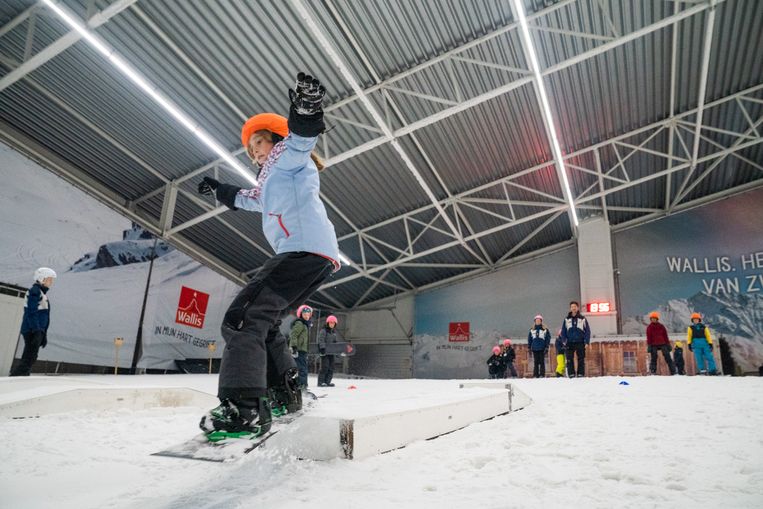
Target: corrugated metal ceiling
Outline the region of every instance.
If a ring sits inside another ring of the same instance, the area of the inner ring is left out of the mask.
[[[564,204],[559,178],[553,165],[550,148],[533,87],[522,70],[527,66],[517,30],[505,30],[514,23],[509,1],[324,0],[307,4],[362,87],[373,87],[385,79],[390,88],[370,91],[369,97],[394,131],[436,115],[444,117],[398,139],[401,146],[464,237],[491,229],[492,233],[443,250],[439,247],[454,242],[454,236],[430,228],[415,241],[411,262],[388,273],[385,280],[398,287],[420,286],[468,272],[469,268],[415,266],[409,263],[453,265],[494,263],[512,251],[511,258],[573,238],[567,213],[555,215],[548,208]],[[239,127],[246,116],[261,111],[286,112],[285,92],[297,69],[313,69],[329,87],[330,130],[318,146],[331,159],[382,136],[368,112],[357,99],[330,107],[353,96],[352,88],[307,32],[291,2],[228,0],[224,1],[140,0],[97,29],[97,33],[228,149],[239,149]],[[154,223],[161,215],[163,192],[141,202],[141,197],[214,160],[215,156],[81,41],[0,92],[2,122],[26,134],[126,200],[136,200],[136,210]],[[675,114],[697,107],[702,48],[707,12],[703,12],[544,77],[563,152],[571,153],[669,117],[672,32],[677,34]],[[339,246],[351,259],[378,266],[405,256],[407,234],[415,238],[425,228],[417,221],[391,221],[404,213],[447,233],[450,227],[436,213],[427,195],[389,142],[334,164],[322,176],[328,213],[343,238],[362,228],[375,239],[348,236]],[[524,0],[529,16],[536,14],[532,36],[543,69],[599,47],[610,40],[697,6],[656,0]],[[756,58],[763,43],[763,1],[730,0],[717,6],[705,100],[713,101],[763,83],[763,59]],[[228,212],[182,231],[181,236],[242,273],[255,269],[267,258],[253,243],[268,250],[256,215]],[[685,200],[699,198],[762,179],[763,149],[759,144],[728,157],[686,194]],[[665,207],[668,177],[662,176],[605,196],[610,221],[617,225]],[[602,170],[614,169],[602,184],[608,191],[667,167],[665,157],[639,152],[629,156],[624,173],[617,162],[631,150],[610,144],[599,147]],[[705,110],[704,125],[740,133],[763,114],[763,104],[744,99],[745,112],[734,102]],[[363,277],[327,289],[329,296],[349,307],[368,291],[364,303],[402,291]],[[588,196],[600,190],[592,151],[570,158],[568,172],[574,196]],[[0,37],[0,78],[24,61],[29,19]],[[191,197],[203,173],[181,183],[174,225],[182,224],[216,204]],[[31,49],[32,56],[55,41],[68,29],[41,10]],[[734,136],[704,129],[699,157],[735,142]],[[65,4],[83,19],[110,5],[108,1],[65,0]],[[0,23],[5,24],[32,5],[32,1],[10,0],[0,4]],[[663,129],[644,146],[651,151],[667,152],[670,131]],[[503,86],[507,91],[472,107],[451,113],[460,101],[474,100]],[[603,213],[600,199],[587,201],[577,210],[581,218]],[[688,147],[693,143],[692,115],[675,127]],[[670,201],[674,200],[689,169],[672,174]],[[486,40],[446,59],[439,57],[481,37]],[[655,131],[646,131],[621,141],[637,146]],[[221,179],[241,185],[244,180],[220,166]],[[712,163],[699,163],[686,188]],[[356,269],[344,268],[337,278],[357,273]],[[687,157],[678,142],[672,154]]]

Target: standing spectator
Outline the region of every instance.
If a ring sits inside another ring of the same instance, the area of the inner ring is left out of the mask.
[[[556,357],[557,365],[555,374],[557,378],[564,377],[565,373],[565,366],[566,346],[565,342],[561,339],[561,328],[557,332],[557,336],[555,342]]]
[[[333,387],[336,385],[331,382],[333,376],[333,371],[335,358],[333,354],[327,354],[327,345],[332,345],[338,342],[338,335],[336,329],[338,321],[335,315],[331,315],[327,317],[325,327],[320,330],[317,340],[320,357],[320,370],[318,378],[318,387]]]
[[[534,318],[534,326],[530,330],[528,334],[528,346],[533,356],[533,378],[541,378],[545,377],[545,359],[549,348],[551,336],[549,331],[543,324],[543,317],[537,314]]]
[[[654,311],[649,316],[651,322],[647,327],[646,331],[647,341],[647,350],[650,355],[650,372],[652,375],[656,374],[658,353],[662,352],[664,358],[669,368],[671,375],[676,374],[676,369],[670,354],[671,348],[667,330],[659,321],[660,316],[658,312]]]
[[[41,267],[36,270],[34,274],[35,282],[26,295],[24,311],[21,328],[21,333],[24,339],[24,348],[20,362],[9,376],[30,376],[32,366],[37,359],[40,348],[45,348],[47,344],[47,332],[50,321],[50,305],[47,294],[57,275],[51,268]]]
[[[487,361],[489,373],[491,379],[495,379],[502,378],[504,374],[505,369],[504,358],[501,351],[501,347],[495,345],[492,350],[492,355]]]
[[[514,363],[516,357],[516,353],[512,345],[510,339],[503,339],[502,354],[504,360],[505,370],[503,378],[517,378],[517,373],[515,368]]]
[[[694,354],[698,370],[700,374],[704,374],[717,375],[717,371],[715,361],[713,357],[713,343],[709,328],[701,323],[701,315],[695,312],[691,316],[692,325],[690,325],[687,331],[687,343],[689,348]],[[707,369],[705,363],[707,361]]]
[[[300,305],[297,311],[298,318],[292,323],[289,339],[289,345],[292,351],[292,355],[296,360],[299,376],[299,387],[306,390],[308,382],[308,365],[307,361],[309,341],[309,330],[312,325],[310,320],[313,312],[309,306],[305,305]]]
[[[685,375],[685,363],[683,355],[683,343],[679,341],[676,341],[673,356],[676,369],[678,375]]]
[[[579,303],[571,300],[569,313],[563,322],[561,337],[567,348],[567,366],[568,374],[570,378],[585,376],[585,351],[586,347],[590,342],[591,331],[588,323],[584,316],[579,313]],[[578,364],[576,373],[574,361],[576,355]]]

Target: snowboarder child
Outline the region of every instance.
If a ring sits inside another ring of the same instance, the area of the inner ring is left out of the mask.
[[[647,343],[647,350],[650,355],[650,372],[652,375],[656,374],[658,353],[662,352],[665,361],[669,368],[671,376],[676,374],[676,369],[670,354],[671,349],[667,329],[659,322],[660,314],[655,311],[649,314],[650,322],[646,329]]]
[[[293,358],[295,358],[298,370],[298,382],[301,389],[306,389],[308,384],[308,361],[309,331],[312,326],[311,318],[313,311],[308,305],[301,305],[297,310],[297,317],[292,324],[289,339],[289,345]]]
[[[587,346],[590,342],[591,331],[588,323],[586,319],[579,311],[579,303],[576,301],[570,301],[570,311],[563,322],[561,336],[566,346],[567,361],[566,365],[568,372],[570,378],[585,376],[585,351]],[[576,373],[574,360],[576,355],[578,364]]]
[[[516,357],[516,353],[512,345],[510,339],[504,339],[502,343],[502,355],[504,360],[505,370],[502,378],[517,378],[517,373],[515,368],[514,363]]]
[[[543,317],[537,314],[534,318],[534,326],[529,330],[528,337],[528,346],[533,356],[533,378],[541,378],[545,377],[545,359],[548,352],[551,337],[550,332],[543,324]]]
[[[503,378],[505,369],[504,359],[501,351],[501,347],[495,345],[492,350],[492,354],[487,361],[489,376],[492,379],[496,379]]]
[[[674,362],[678,375],[685,375],[685,363],[683,355],[683,343],[680,341],[676,341],[674,350],[673,354]]]
[[[28,291],[26,296],[21,328],[20,332],[24,339],[24,348],[20,362],[9,376],[30,376],[32,366],[37,359],[40,348],[45,348],[47,344],[47,332],[50,322],[50,305],[47,294],[57,275],[51,268],[41,267],[36,270],[34,274],[35,281],[33,285]]]
[[[335,384],[332,383],[334,362],[336,356],[326,353],[326,346],[339,342],[338,334],[336,328],[338,321],[337,316],[331,315],[326,320],[326,325],[319,331],[317,340],[320,357],[320,370],[318,378],[318,386],[323,387],[334,387]]]
[[[687,332],[687,343],[690,351],[694,352],[698,373],[703,374],[717,375],[717,371],[715,361],[713,355],[713,343],[709,328],[701,322],[701,315],[695,312],[691,316],[692,325],[689,326]]]
[[[199,193],[212,195],[232,210],[240,209],[261,212],[263,233],[276,255],[264,263],[243,290],[236,296],[224,316],[221,331],[226,344],[219,376],[218,397],[221,403],[201,418],[200,427],[211,435],[216,431],[261,435],[271,427],[271,405],[291,412],[299,410],[302,404],[295,362],[289,353],[285,338],[278,328],[284,311],[306,301],[331,274],[340,268],[338,246],[334,228],[319,197],[320,182],[318,173],[324,166],[312,152],[324,127],[322,104],[326,90],[316,78],[299,72],[294,90],[289,90],[289,119],[273,113],[258,114],[247,120],[242,129],[242,143],[252,161],[258,168],[256,188],[244,189],[206,177],[199,185]]]

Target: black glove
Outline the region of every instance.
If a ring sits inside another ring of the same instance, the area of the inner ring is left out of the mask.
[[[326,354],[326,348],[324,347],[320,347],[319,350],[319,352],[321,356],[325,356]]]
[[[237,210],[235,203],[236,196],[241,189],[240,187],[228,184],[224,184],[210,177],[204,177],[198,186],[198,193],[204,195],[213,195],[213,190],[217,200],[232,210]]]
[[[292,346],[291,349],[291,353],[292,357],[297,358],[298,356],[298,351],[296,346]]]
[[[647,347],[647,353],[652,353],[652,347],[653,346],[649,345]]]
[[[709,344],[709,348],[711,352],[712,352],[714,348],[713,344]]]
[[[689,351],[692,351],[693,353],[693,347],[690,343],[688,346]]]
[[[210,177],[204,177],[202,181],[198,184],[198,193],[202,195],[212,195],[215,190],[217,189],[220,184],[218,181]]]
[[[304,137],[316,137],[325,130],[323,115],[322,104],[326,91],[325,87],[321,85],[319,80],[300,71],[297,77],[295,89],[289,89],[289,97],[291,105],[288,123],[289,131]]]
[[[41,348],[45,348],[47,344],[47,332],[45,331],[41,333],[42,335]]]

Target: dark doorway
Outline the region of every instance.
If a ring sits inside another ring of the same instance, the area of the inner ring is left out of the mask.
[[[727,375],[737,376],[739,374],[737,371],[737,366],[732,356],[729,344],[725,337],[721,335],[718,339],[719,340],[722,369],[724,374]]]

